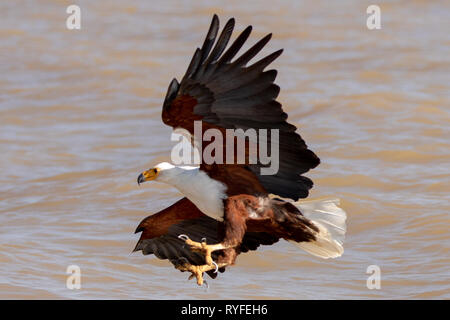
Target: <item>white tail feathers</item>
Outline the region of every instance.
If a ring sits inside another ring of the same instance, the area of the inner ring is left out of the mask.
[[[339,257],[344,253],[343,243],[345,238],[346,228],[346,214],[344,210],[338,207],[339,203],[339,199],[329,199],[327,200],[318,200],[293,202],[306,218],[310,220],[318,227],[319,231],[315,234],[316,238],[316,241],[310,242],[292,242],[297,246],[315,256],[326,259]]]

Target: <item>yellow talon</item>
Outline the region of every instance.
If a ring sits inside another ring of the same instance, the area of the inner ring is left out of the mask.
[[[202,286],[205,282],[203,278],[203,273],[207,271],[209,271],[215,269],[216,273],[219,267],[214,261],[212,266],[208,265],[200,265],[202,266],[190,265],[192,264],[186,262],[175,267],[177,269],[184,272],[185,271],[191,272],[191,274],[188,279],[189,280],[193,279],[195,277],[199,286]],[[223,267],[227,264],[220,264],[220,267]]]
[[[180,235],[179,238],[184,240],[185,244],[189,245],[192,251],[200,252],[204,253],[206,262],[207,265],[216,267],[216,266],[212,258],[212,253],[214,250],[211,245],[207,245],[205,237],[204,239],[203,237],[202,242],[197,242],[192,240],[188,237],[185,235]]]

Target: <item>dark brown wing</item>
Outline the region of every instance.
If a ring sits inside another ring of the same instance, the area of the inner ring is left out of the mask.
[[[198,47],[180,84],[175,78],[171,82],[163,105],[162,118],[164,123],[175,128],[184,128],[194,135],[194,120],[203,120],[203,130],[213,127],[221,129],[279,129],[279,172],[274,175],[260,175],[260,168],[266,166],[260,163],[244,166],[266,192],[293,199],[305,198],[313,184],[310,179],[301,175],[319,164],[320,160],[307,146],[296,130],[295,126],[287,122],[287,114],[283,111],[280,103],[276,101],[280,89],[274,82],[277,74],[277,70],[263,70],[281,54],[281,49],[248,66],[249,61],[258,54],[271,38],[271,34],[264,37],[239,57],[232,61],[249,36],[252,26],[247,27],[225,52],[235,24],[234,19],[228,20],[216,43],[216,39],[219,29],[219,19],[215,14],[201,50]],[[202,165],[201,169],[206,171],[212,178],[220,175],[229,177],[230,181],[238,181],[233,176],[233,172],[222,172],[229,165],[220,165],[214,169],[215,173],[210,172],[211,167]],[[208,143],[203,143],[204,149]]]
[[[202,238],[206,238],[208,243],[219,243],[220,241],[218,234],[219,222],[201,213],[193,203],[186,198],[183,198],[171,206],[159,212],[144,219],[137,228],[135,233],[142,232],[141,236],[134,250],[135,251],[142,251],[143,255],[153,254],[160,259],[167,259],[176,266],[182,263],[186,260],[191,264],[196,265],[201,265],[205,264],[204,255],[190,250],[189,247],[184,245],[184,241],[178,238],[179,234],[184,234],[193,240],[200,242]],[[279,238],[262,232],[252,232],[246,234],[237,252],[246,252],[250,250],[256,250],[261,244],[268,245],[278,242]],[[213,278],[217,275],[212,272],[207,272]],[[212,259],[217,259],[215,252]]]

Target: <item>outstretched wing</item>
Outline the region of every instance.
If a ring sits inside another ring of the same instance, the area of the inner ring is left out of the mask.
[[[256,56],[271,38],[271,34],[264,37],[239,57],[233,60],[250,35],[252,27],[247,27],[225,51],[231,36],[235,22],[233,18],[228,21],[216,41],[219,29],[219,19],[215,14],[201,49],[197,48],[188,68],[180,83],[174,78],[171,82],[163,105],[162,118],[164,123],[175,128],[184,128],[194,135],[194,121],[201,120],[203,124],[203,131],[209,128],[228,129],[257,129],[279,129],[279,171],[273,175],[260,175],[260,169],[266,166],[260,163],[244,165],[266,192],[296,200],[306,197],[313,184],[310,179],[301,175],[319,164],[320,160],[307,146],[296,130],[295,126],[287,122],[287,114],[283,111],[280,103],[276,101],[280,89],[274,82],[277,74],[276,70],[265,71],[265,68],[281,54],[281,49],[248,66],[249,61]],[[202,165],[201,169],[213,177],[223,175],[228,165],[215,166],[213,174],[210,166]],[[232,179],[233,172],[229,170],[225,173]],[[203,143],[203,149],[209,144]],[[269,135],[268,143],[272,142]]]
[[[190,250],[189,246],[185,245],[184,241],[178,238],[179,234],[184,234],[195,241],[200,242],[202,238],[206,238],[208,243],[220,243],[218,232],[219,222],[205,215],[190,201],[185,197],[171,206],[159,212],[144,219],[136,229],[136,233],[142,232],[141,236],[134,250],[135,251],[142,251],[143,255],[153,254],[160,259],[168,259],[175,267],[187,261],[191,264],[196,265],[201,265],[205,264],[204,255]],[[279,237],[260,232],[251,232],[246,234],[238,250],[238,253],[256,249],[261,245],[270,245],[278,241]],[[211,277],[215,278],[216,274],[212,272],[207,272]],[[213,253],[213,259],[217,259],[216,253]],[[226,270],[222,267],[221,272]]]

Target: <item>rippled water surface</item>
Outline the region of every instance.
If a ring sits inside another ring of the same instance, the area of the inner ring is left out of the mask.
[[[450,5],[444,1],[378,1],[382,11],[382,30],[369,31],[366,26],[367,1],[282,1],[276,5],[269,1],[227,1],[226,5],[218,1],[77,1],[82,11],[82,29],[75,32],[65,29],[66,9],[71,1],[0,1],[0,298],[151,299],[187,298],[246,299],[260,298],[305,299],[328,298],[450,298],[450,195]],[[195,48],[201,44],[213,13],[218,13],[222,23],[234,15],[238,31],[250,24],[254,26],[250,44],[269,32],[275,34],[263,55],[284,47],[284,54],[273,64],[279,71],[277,82],[282,88],[279,99],[309,145],[322,159],[322,164],[308,174],[316,183],[310,198],[337,196],[348,215],[348,233],[343,258],[325,262],[309,255],[284,242],[239,256],[236,265],[210,283],[209,292],[197,287],[167,262],[132,252],[138,236],[133,233],[141,219],[175,202],[181,196],[173,188],[155,183],[137,187],[136,178],[140,172],[169,155],[171,129],[160,122],[161,105],[169,81],[175,76],[181,78]],[[66,268],[70,265],[79,265],[82,273],[82,290],[66,289]],[[381,290],[368,290],[366,268],[377,264],[381,269]]]

